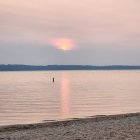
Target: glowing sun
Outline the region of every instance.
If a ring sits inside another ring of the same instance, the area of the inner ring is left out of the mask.
[[[73,49],[74,45],[74,44],[72,40],[63,38],[64,39],[60,38],[59,39],[55,39],[53,40],[53,44],[59,49],[63,50],[64,51],[68,51]]]

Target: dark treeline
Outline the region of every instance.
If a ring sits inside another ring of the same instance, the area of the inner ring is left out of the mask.
[[[120,65],[104,66],[99,66],[83,65],[53,65],[41,66],[25,65],[0,65],[0,71],[32,71],[47,70],[136,70],[140,69],[140,66],[134,66]]]

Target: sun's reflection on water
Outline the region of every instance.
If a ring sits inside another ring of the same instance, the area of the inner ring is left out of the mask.
[[[62,114],[64,117],[68,117],[70,114],[70,109],[69,104],[70,100],[69,102],[70,98],[69,94],[70,92],[70,84],[68,79],[65,75],[62,77],[61,84],[61,110]]]

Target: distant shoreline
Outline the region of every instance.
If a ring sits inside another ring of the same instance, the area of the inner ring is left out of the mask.
[[[110,115],[108,116],[104,115],[98,116],[94,116],[89,118],[77,119],[73,120],[61,121],[42,123],[35,124],[21,125],[17,125],[0,127],[0,139],[7,139],[5,140],[12,139],[10,140],[20,139],[24,140],[25,139],[31,139],[38,140],[43,139],[52,140],[65,139],[69,140],[73,139],[78,140],[86,140],[91,139],[95,140],[102,139],[126,139],[124,138],[138,140],[140,137],[140,124],[139,126],[140,120],[140,113],[128,113],[130,114]]]
[[[42,66],[26,65],[5,65],[1,64],[0,67],[0,71],[55,71],[70,70],[140,70],[140,66],[134,66],[120,65],[116,65],[104,66],[100,66],[84,65],[52,65]]]

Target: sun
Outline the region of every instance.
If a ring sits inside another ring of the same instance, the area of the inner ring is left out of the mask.
[[[58,38],[60,39],[54,39],[53,41],[53,45],[54,45],[59,49],[63,50],[64,51],[68,51],[73,49],[74,45],[73,41],[70,39],[62,38]]]

